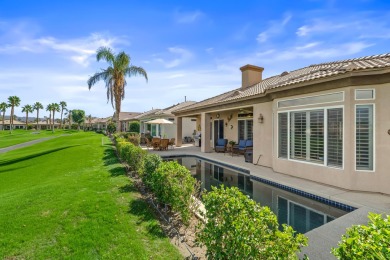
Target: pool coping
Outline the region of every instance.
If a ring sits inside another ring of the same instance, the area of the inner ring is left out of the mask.
[[[164,159],[183,157],[192,157],[200,159],[220,165],[236,171],[250,175],[250,179],[258,181],[280,189],[293,193],[298,195],[324,204],[335,208],[340,209],[348,213],[353,211],[357,209],[357,207],[355,207],[323,197],[298,189],[282,184],[263,178],[257,176],[251,175],[250,170],[240,167],[232,165],[205,157],[199,155],[185,154],[176,154],[174,155],[162,155],[161,157]]]

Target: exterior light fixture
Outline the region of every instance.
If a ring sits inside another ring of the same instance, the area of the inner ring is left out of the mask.
[[[260,112],[258,119],[258,123],[262,123],[261,124],[264,122],[264,118],[262,114]]]
[[[220,114],[218,112],[216,115],[216,118],[219,118],[220,116]]]

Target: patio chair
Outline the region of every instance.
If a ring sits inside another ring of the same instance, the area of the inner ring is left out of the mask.
[[[174,149],[175,142],[175,138],[171,138],[168,144],[170,146],[171,146],[172,149]]]
[[[169,139],[161,139],[160,145],[159,149],[162,150],[168,150]]]
[[[158,150],[160,149],[160,145],[161,139],[159,138],[153,138],[152,140],[153,150]]]
[[[215,147],[215,152],[225,152],[226,150],[227,141],[229,140],[226,139],[218,139],[216,144]]]
[[[149,148],[153,147],[153,145],[151,141],[147,138],[145,138],[145,143],[148,151],[149,149]]]

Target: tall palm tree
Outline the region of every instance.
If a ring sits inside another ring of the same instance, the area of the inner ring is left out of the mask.
[[[91,114],[87,116],[87,120],[89,124],[89,127],[92,128],[92,118]]]
[[[72,120],[71,121],[72,110],[68,110],[68,118],[69,130],[71,130],[71,126]]]
[[[26,122],[25,120],[26,126],[26,130],[28,130],[28,114],[33,112],[33,106],[29,105],[24,105],[26,106],[22,107],[22,112],[25,112],[26,114]]]
[[[19,106],[21,101],[19,97],[15,96],[10,96],[8,99],[8,106],[11,107],[10,122],[10,132],[12,133],[14,118],[14,108]]]
[[[120,52],[119,54],[115,55],[111,49],[107,47],[100,47],[97,51],[97,56],[96,54],[97,61],[104,60],[109,64],[108,68],[104,69],[100,72],[95,73],[93,76],[88,79],[88,87],[90,90],[92,86],[101,80],[104,80],[107,90],[107,103],[110,99],[113,107],[114,107],[114,100],[115,102],[115,114],[117,125],[117,131],[121,131],[121,125],[119,121],[119,114],[121,110],[121,102],[125,96],[125,87],[127,83],[125,79],[127,75],[128,77],[140,75],[142,76],[148,81],[147,72],[141,67],[137,67],[130,64],[131,59],[129,55],[124,52]]]
[[[61,101],[59,104],[61,108],[61,117],[60,128],[62,128],[63,111],[66,110],[67,106],[67,103],[65,101]]]
[[[37,111],[36,124],[36,130],[38,130],[39,114],[39,110],[44,108],[42,104],[39,102],[35,102],[33,106],[33,110],[36,110]]]
[[[48,104],[46,108],[46,111],[50,111],[48,112],[50,113],[48,118],[47,121],[51,127],[52,109],[53,111],[52,106],[52,104]]]
[[[53,103],[51,104],[52,106],[52,130],[54,133],[55,114],[55,112],[60,112],[60,105],[57,103]]]
[[[4,124],[5,118],[5,114],[7,107],[8,109],[8,104],[4,102],[0,103],[0,112],[2,112],[2,130],[4,131],[5,126]]]

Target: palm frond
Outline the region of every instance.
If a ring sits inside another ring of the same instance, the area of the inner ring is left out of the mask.
[[[114,64],[115,58],[115,57],[111,48],[107,47],[100,47],[97,51],[96,57],[98,62],[99,61],[102,60],[102,59],[106,61],[111,65]]]
[[[148,77],[146,71],[141,67],[133,66],[131,66],[125,70],[125,75],[130,77],[132,76],[136,76],[140,75],[143,76],[148,82]]]
[[[124,71],[125,69],[129,67],[130,61],[130,57],[124,52],[120,52],[115,58],[115,68],[120,71]]]
[[[99,81],[101,80],[105,80],[106,79],[108,75],[107,76],[107,72],[108,71],[104,70],[103,71],[95,73],[92,77],[89,78],[87,82],[89,90],[91,89],[91,87]]]

